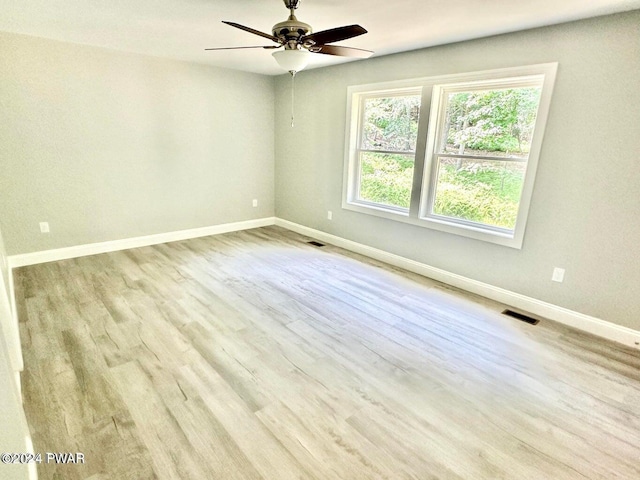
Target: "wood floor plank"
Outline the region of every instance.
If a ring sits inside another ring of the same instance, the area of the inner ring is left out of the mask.
[[[208,399],[207,406],[213,414],[222,424],[247,457],[252,461],[253,465],[265,478],[298,479],[316,479],[312,469],[308,468],[292,455],[270,431],[266,429],[240,396],[215,371],[210,369],[208,364],[200,362],[191,366],[185,366],[180,370],[183,375],[199,393],[202,398]]]
[[[500,314],[505,306],[333,246],[313,247],[306,243],[310,239],[277,226],[30,266],[13,270],[25,366],[22,377],[25,408],[36,451],[84,452],[86,465],[39,465],[40,479],[263,479],[267,480],[388,479],[640,479],[640,352],[544,320],[534,327]]]
[[[350,429],[349,425],[331,418],[326,413],[310,407],[313,399],[306,397],[303,409],[298,402],[290,407],[280,403],[273,403],[256,414],[261,420],[297,458],[303,458],[305,463],[309,464],[320,478],[337,480],[347,478],[393,479],[395,474],[389,467],[391,458],[383,451],[378,451],[377,447],[353,430],[345,434],[343,430]]]
[[[180,427],[189,443],[192,450],[207,471],[210,478],[241,479],[258,479],[262,478],[249,460],[223,426],[207,407],[206,404],[184,377],[174,377],[161,367],[153,357],[147,356],[146,360],[140,359],[143,370],[151,379],[163,402]]]
[[[143,370],[138,362],[130,362],[113,368],[113,378],[134,421],[141,433],[142,440],[148,448],[155,471],[169,479],[190,479],[207,478],[208,470],[208,465],[198,461],[185,435],[175,418],[167,408],[148,376]]]

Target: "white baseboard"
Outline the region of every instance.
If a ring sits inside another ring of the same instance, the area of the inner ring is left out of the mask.
[[[265,218],[198,228],[164,233],[123,239],[89,244],[9,256],[8,260],[10,269],[19,267],[85,256],[141,247],[225,233],[273,225],[275,221],[274,216]]]
[[[536,299],[437,268],[394,254],[282,219],[276,217],[275,224],[287,229],[375,259],[450,285],[464,290],[549,319],[604,338],[635,348],[640,350],[640,331],[638,331]]]

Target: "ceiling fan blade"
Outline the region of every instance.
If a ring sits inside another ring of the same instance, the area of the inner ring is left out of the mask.
[[[367,50],[360,49],[349,47],[338,46],[330,45],[322,45],[320,46],[315,46],[312,52],[316,53],[339,56],[347,57],[360,58],[367,58],[371,56],[374,52]],[[316,51],[317,47],[320,49]]]
[[[309,40],[313,41],[317,45],[322,45],[339,41],[355,37],[367,33],[367,30],[359,25],[352,25],[348,26],[339,27],[310,34],[300,39],[303,43]]]
[[[226,21],[222,21],[223,23],[248,32],[271,40],[277,43],[280,43],[280,40],[276,37],[270,34],[265,33],[233,22]]]
[[[208,48],[204,49],[207,51],[216,50],[224,50],[243,49],[254,49],[258,48],[267,49],[275,49],[280,48],[282,47],[278,45],[275,45],[271,46],[250,46],[228,47]]]

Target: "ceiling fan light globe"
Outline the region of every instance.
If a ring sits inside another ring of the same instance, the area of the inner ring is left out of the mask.
[[[294,49],[284,49],[286,50],[277,51],[272,54],[280,67],[289,72],[298,72],[304,69],[308,64],[310,52],[306,50]]]

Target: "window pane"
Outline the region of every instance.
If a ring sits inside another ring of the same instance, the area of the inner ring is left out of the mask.
[[[438,149],[438,153],[448,153],[472,155],[506,156],[527,158],[529,151],[541,93],[541,87],[467,91],[447,94],[441,136]]]
[[[359,199],[380,204],[409,209],[414,166],[414,155],[388,154],[361,152],[360,157],[360,172]]]
[[[478,161],[453,158],[440,158],[437,173],[435,196],[432,213],[501,228],[513,230],[515,226],[526,166],[526,162],[492,161]]]
[[[396,96],[380,98],[368,98],[364,100],[364,111],[361,149],[410,152],[415,151],[417,134],[420,103],[421,99],[420,95],[409,95],[405,96]]]

